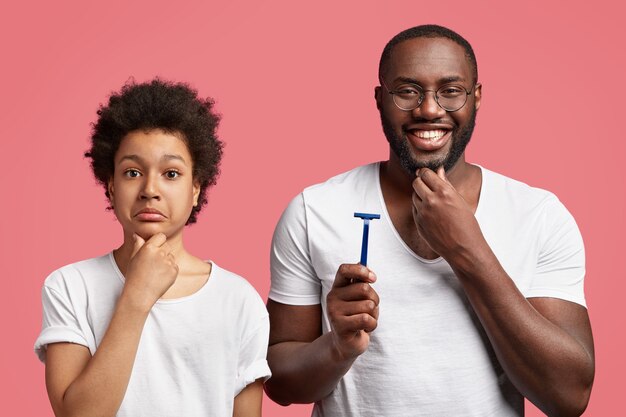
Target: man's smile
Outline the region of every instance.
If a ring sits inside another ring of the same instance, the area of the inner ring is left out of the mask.
[[[406,130],[406,136],[411,145],[421,151],[433,151],[443,148],[448,142],[452,135],[452,129],[420,129],[414,128]]]

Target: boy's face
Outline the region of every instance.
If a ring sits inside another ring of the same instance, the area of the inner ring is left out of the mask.
[[[115,156],[114,176],[109,180],[108,188],[116,217],[123,227],[126,237],[134,233],[147,240],[158,231],[164,233],[168,239],[181,233],[199,196],[200,186],[193,178],[192,159],[185,142],[177,135],[156,129],[147,131],[138,130],[128,133],[122,140]]]

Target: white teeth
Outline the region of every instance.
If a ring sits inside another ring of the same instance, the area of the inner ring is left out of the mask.
[[[412,133],[416,136],[420,138],[432,140],[436,140],[439,139],[446,134],[446,131],[442,130],[414,130]]]

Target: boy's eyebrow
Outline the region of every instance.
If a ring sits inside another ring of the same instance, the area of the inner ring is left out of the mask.
[[[184,163],[186,163],[185,159],[180,155],[176,154],[165,154],[162,158],[162,160],[168,161],[171,160],[179,160],[183,162]]]
[[[120,157],[119,163],[123,162],[124,160],[128,160],[140,163],[144,162],[144,160],[141,156],[134,154],[129,154],[131,155],[126,155],[121,158]],[[180,155],[176,154],[166,154],[161,157],[162,161],[178,160],[186,164],[186,160]]]
[[[142,160],[142,158],[137,155],[132,154],[130,155],[126,155],[121,158],[120,159],[119,161],[120,163],[126,160],[129,160],[137,162],[141,162]]]

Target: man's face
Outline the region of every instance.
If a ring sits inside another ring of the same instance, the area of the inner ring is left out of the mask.
[[[435,170],[441,165],[448,172],[461,158],[473,132],[476,113],[480,105],[481,89],[479,84],[474,87],[474,80],[472,68],[461,46],[446,38],[416,38],[402,42],[394,47],[392,55],[381,76],[382,80],[391,92],[407,85],[416,84],[426,91],[424,99],[419,107],[409,111],[401,110],[394,104],[392,95],[383,87],[376,87],[376,97],[384,133],[393,152],[391,159],[396,159],[404,169],[413,175],[417,169],[425,167]],[[449,112],[441,108],[435,100],[434,91],[450,83],[461,85],[471,92],[464,106],[455,112]]]

